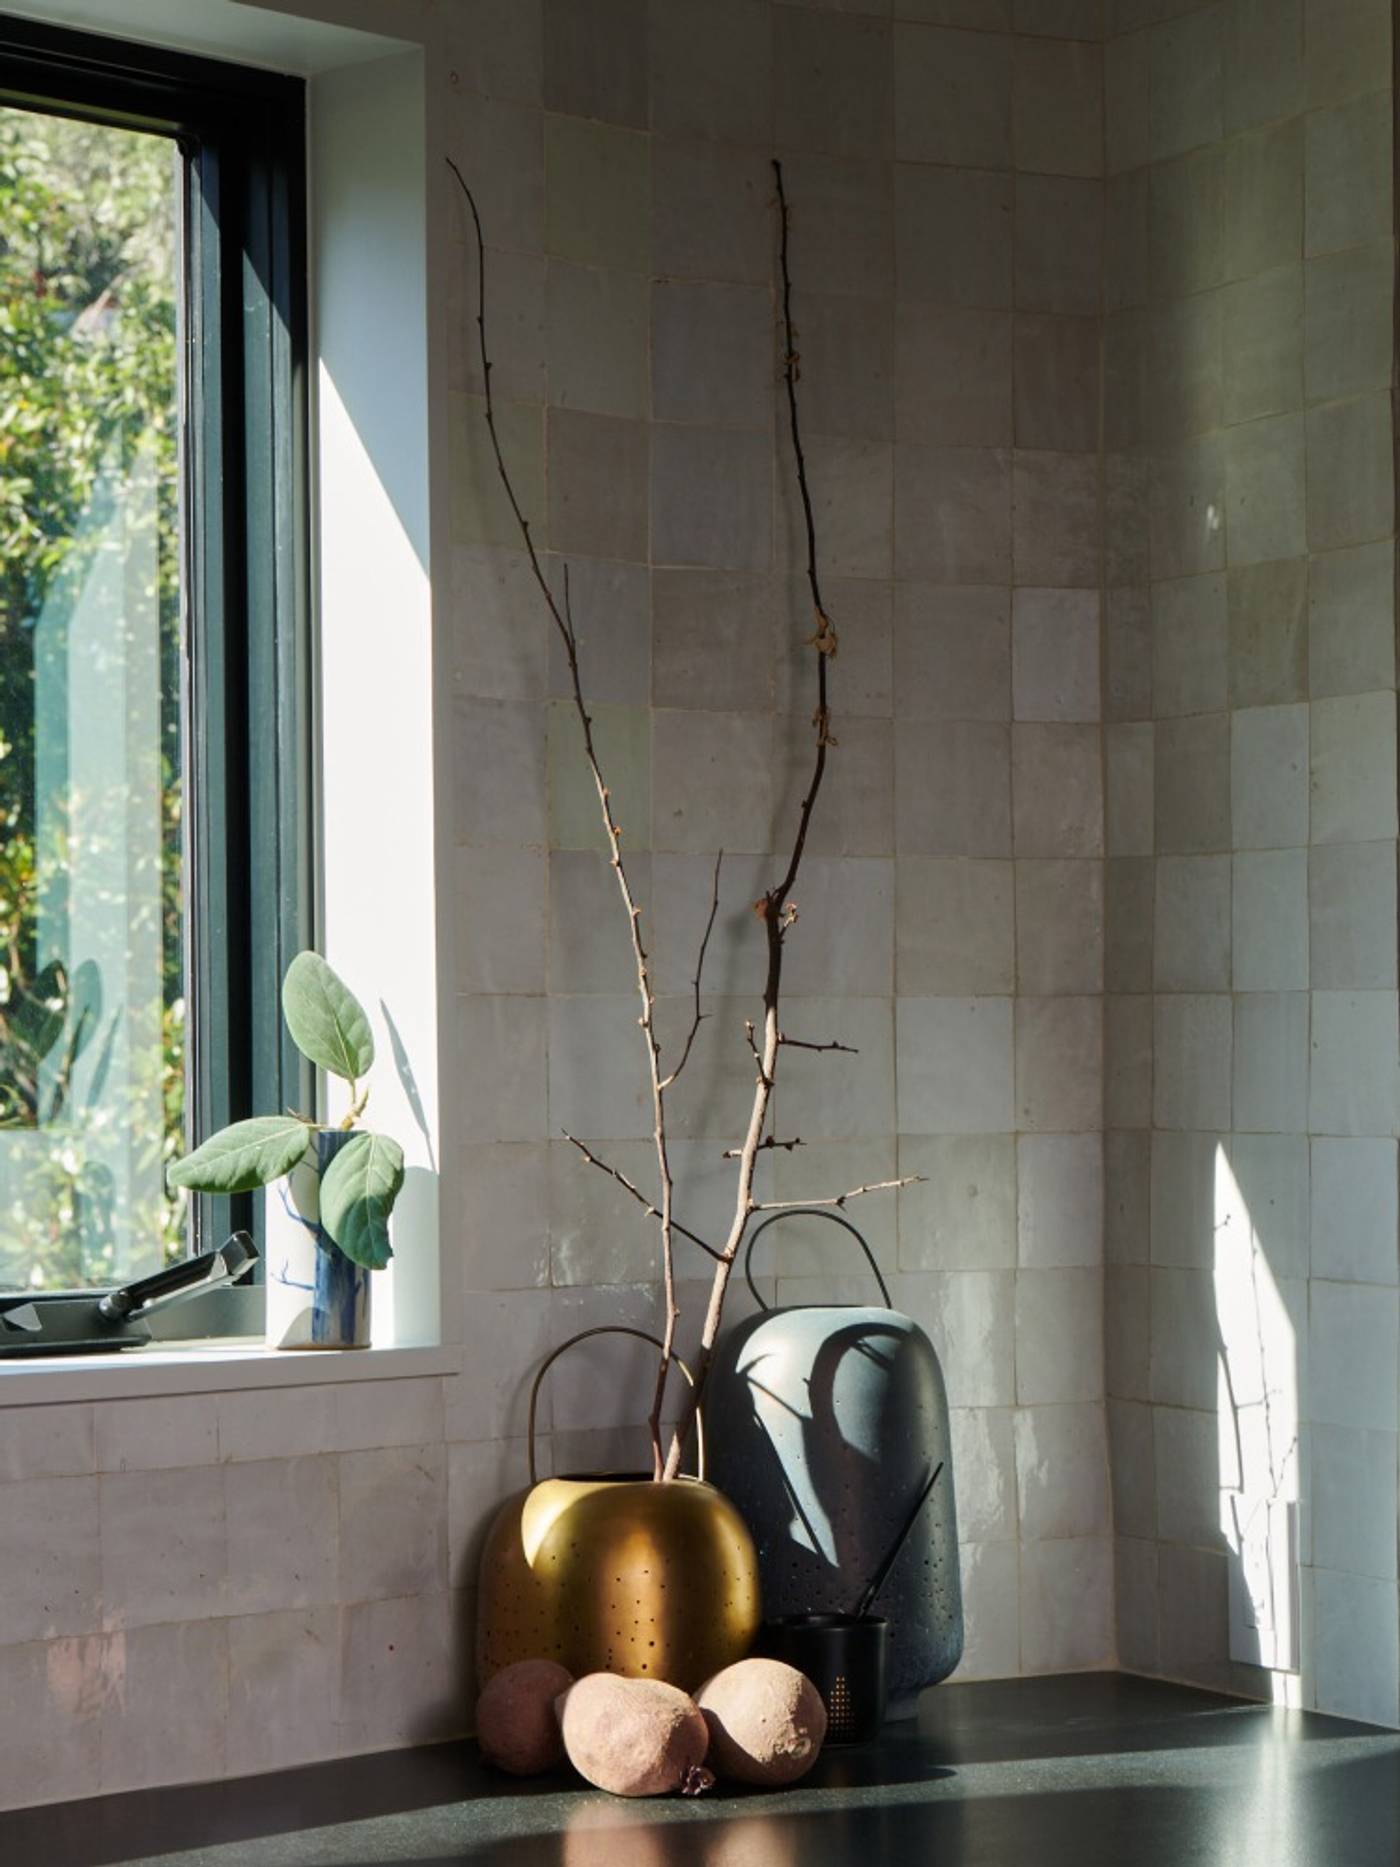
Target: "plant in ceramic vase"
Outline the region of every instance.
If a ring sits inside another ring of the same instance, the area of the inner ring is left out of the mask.
[[[236,1122],[218,1131],[168,1169],[170,1187],[226,1196],[265,1188],[265,1247],[269,1346],[289,1348],[342,1348],[368,1345],[370,1272],[385,1267],[392,1253],[388,1223],[404,1179],[404,1152],[394,1140],[361,1127],[375,1051],[369,1020],[355,996],[319,954],[303,950],[289,965],[282,987],[282,1010],[291,1038],[308,1061],[348,1085],[348,1109],[338,1124],[322,1123],[294,1111]]]
[[[755,1214],[815,1207],[838,1209],[859,1196],[899,1188],[919,1175],[866,1185],[817,1199],[765,1201],[755,1197],[755,1171],[765,1151],[799,1149],[801,1137],[781,1138],[770,1127],[781,1059],[786,1051],[844,1052],[852,1046],[786,1031],[780,1013],[785,949],[799,918],[794,893],[827,769],[837,745],[829,689],[839,637],[825,603],[820,578],[816,511],[810,490],[799,410],[800,357],[793,317],[793,290],[789,263],[790,215],[781,162],[773,160],[778,245],[775,314],[781,344],[777,372],[784,386],[793,469],[801,509],[810,618],[806,637],[812,671],[811,764],[777,878],[751,905],[764,933],[765,959],[760,1003],[737,1036],[753,1058],[754,1078],[748,1114],[736,1124],[737,1143],[724,1156],[736,1164],[732,1213],[721,1242],[709,1241],[676,1216],[668,1118],[668,1099],[690,1060],[705,1013],[702,998],[704,965],[719,906],[722,850],[716,860],[708,917],[699,940],[691,1017],[672,1054],[664,1056],[657,1024],[657,997],[643,912],[630,876],[622,829],[600,759],[581,669],[567,564],[558,595],[547,576],[505,458],[497,428],[486,329],[486,243],[476,201],[461,171],[448,160],[469,212],[477,262],[476,318],[485,421],[499,480],[521,538],[530,573],[562,644],[589,777],[596,794],[608,859],[616,881],[635,978],[655,1159],[655,1191],[650,1193],[567,1131],[582,1160],[612,1177],[658,1226],[665,1315],[649,1418],[654,1480],[675,1480],[696,1425],[700,1401],[715,1356],[726,1292],[746,1232]],[[698,1246],[710,1259],[714,1271],[700,1335],[693,1383],[682,1394],[678,1423],[663,1446],[662,1420],[668,1376],[677,1357],[678,1304],[673,1245],[679,1236]]]

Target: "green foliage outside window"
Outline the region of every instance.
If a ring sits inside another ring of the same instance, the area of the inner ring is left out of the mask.
[[[135,1112],[104,1110],[104,1119],[128,1122],[136,1154],[155,1165],[147,1179],[163,1183],[163,1165],[180,1151],[183,1122],[185,985],[181,869],[180,599],[175,204],[179,158],[167,139],[19,110],[0,109],[0,1130],[33,1129],[47,1136],[38,1181],[0,1170],[0,1287],[97,1284],[125,1266],[130,1249],[101,1218],[107,1191],[85,1152],[74,1070],[84,1056],[89,1098],[102,1094],[102,1047],[124,1006],[103,1005],[103,982],[92,967],[69,969],[65,952],[43,949],[44,901],[63,901],[72,798],[56,793],[41,800],[36,735],[36,623],[83,583],[94,528],[84,523],[114,466],[155,476],[156,588],[139,593],[146,618],[158,613],[160,670],[160,874],[146,885],[158,913],[163,986],[160,1009],[162,1122],[151,1119],[149,1098]],[[165,1199],[147,1219],[167,1256],[183,1254],[183,1207]]]

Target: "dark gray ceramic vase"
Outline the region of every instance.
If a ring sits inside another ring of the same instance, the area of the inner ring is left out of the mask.
[[[706,1397],[713,1481],[741,1511],[757,1545],[765,1616],[850,1611],[896,1540],[935,1466],[943,1469],[870,1610],[890,1621],[889,1680],[892,1713],[909,1711],[915,1694],[949,1676],[963,1655],[963,1624],[949,1417],[942,1371],[932,1343],[915,1321],[891,1308],[886,1307],[812,1306],[765,1310],[733,1326],[721,1340]],[[863,1237],[829,1209],[819,1214],[846,1225],[875,1264]]]

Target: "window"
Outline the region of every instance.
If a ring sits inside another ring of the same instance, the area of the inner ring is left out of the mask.
[[[278,982],[289,954],[310,938],[307,810],[303,97],[300,81],[0,19],[0,1290],[93,1287],[141,1275],[256,1220],[250,1201],[170,1199],[163,1170],[187,1139],[240,1116],[310,1099],[278,1017]]]

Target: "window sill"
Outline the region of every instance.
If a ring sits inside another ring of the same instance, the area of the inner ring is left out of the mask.
[[[181,1343],[165,1342],[113,1354],[0,1363],[0,1410],[7,1406],[123,1399],[266,1388],[348,1383],[369,1379],[405,1379],[457,1374],[460,1366],[460,1350],[434,1345],[308,1352],[273,1350],[240,1337]]]

